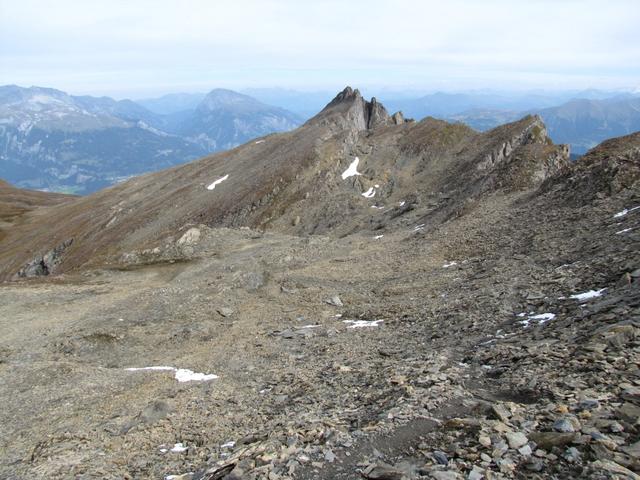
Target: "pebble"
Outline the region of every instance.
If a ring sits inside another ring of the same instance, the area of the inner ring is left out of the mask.
[[[476,466],[474,466],[472,470],[469,473],[467,477],[468,480],[482,480],[484,477],[484,470]]]
[[[518,449],[518,451],[521,455],[525,456],[529,456],[533,454],[531,447],[528,445],[524,445],[524,446]]]
[[[233,309],[226,307],[221,307],[217,309],[217,311],[221,316],[226,317],[230,317],[232,314],[233,316],[234,311]]]
[[[459,474],[455,472],[451,471],[434,471],[430,473],[431,477],[435,480],[458,480],[461,478]]]
[[[484,447],[490,447],[492,443],[490,437],[484,435],[480,435],[478,439],[479,443]]]
[[[598,400],[594,399],[585,399],[581,401],[580,401],[578,405],[578,408],[584,410],[592,410],[596,409],[600,407],[600,404]]]
[[[569,447],[563,456],[568,462],[573,463],[577,462],[580,459],[581,455],[578,449],[574,447]]]
[[[443,465],[448,465],[449,461],[448,457],[447,456],[444,452],[437,450],[433,452],[433,456],[437,463]]]
[[[342,301],[338,295],[335,295],[326,300],[326,303],[333,306],[340,307],[344,306],[343,302]]]

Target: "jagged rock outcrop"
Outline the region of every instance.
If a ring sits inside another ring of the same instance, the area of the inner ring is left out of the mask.
[[[629,189],[640,184],[640,131],[633,134],[608,140],[589,151],[572,166],[564,168],[560,174],[547,180],[542,187],[542,191],[555,191],[557,195],[562,197],[564,201],[574,205],[590,202],[599,197],[613,195],[625,189]]]
[[[486,170],[493,167],[502,162],[511,155],[514,149],[520,146],[533,144],[552,145],[552,141],[548,135],[547,129],[540,116],[534,116],[527,116],[518,122],[522,127],[517,130],[495,149],[490,152],[485,156],[484,160],[478,163],[476,168],[479,170]],[[565,146],[568,155],[568,146]],[[502,129],[502,127],[498,127],[496,130]]]
[[[385,107],[374,97],[370,101],[366,101],[362,96],[358,89],[353,89],[347,86],[343,91],[338,94],[319,114],[307,123],[316,124],[333,125],[340,129],[349,129],[355,131],[360,131],[372,129],[382,126],[405,123],[401,112],[397,112],[393,117],[389,115]]]
[[[392,116],[392,120],[395,125],[400,125],[408,121],[410,121],[405,119],[403,113],[399,111],[399,112],[394,113]]]
[[[35,258],[18,271],[15,278],[27,278],[41,276],[46,276],[54,273],[56,267],[61,263],[63,254],[68,247],[73,243],[73,239],[68,239],[50,250],[43,255]]]

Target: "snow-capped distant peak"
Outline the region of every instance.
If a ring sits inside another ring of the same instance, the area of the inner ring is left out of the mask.
[[[37,94],[28,99],[29,103],[36,103],[45,105],[58,104],[63,104],[64,102],[59,99],[49,95]]]

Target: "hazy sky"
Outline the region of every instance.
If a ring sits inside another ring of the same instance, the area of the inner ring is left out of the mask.
[[[640,0],[340,0],[128,0],[0,0],[0,84],[52,86],[71,92],[139,97],[175,91],[204,91],[216,87],[234,88],[279,86],[301,89],[338,89],[347,84],[363,88],[411,88],[419,90],[489,88],[637,88],[640,84]]]

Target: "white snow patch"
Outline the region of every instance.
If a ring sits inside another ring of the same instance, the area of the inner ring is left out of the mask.
[[[542,322],[547,322],[545,321],[553,320],[556,316],[555,314],[551,313],[544,313],[542,314],[534,315],[530,317],[529,318],[533,320],[538,320]]]
[[[207,189],[210,190],[214,190],[217,185],[228,179],[229,175],[228,174],[224,176],[214,181],[214,182],[207,186]]]
[[[182,443],[176,443],[174,446],[170,451],[174,453],[181,453],[187,450],[187,447]]]
[[[450,261],[452,262],[445,263],[442,268],[447,268],[458,265],[459,264],[455,261]]]
[[[376,193],[374,187],[370,187],[367,191],[361,194],[363,196],[367,198],[372,198],[375,194]]]
[[[194,473],[192,472],[186,472],[186,473],[178,475],[168,475],[164,477],[165,479],[166,480],[176,480],[182,478],[184,478],[185,475],[189,475]]]
[[[419,231],[424,229],[425,224],[420,224],[416,226],[415,226],[413,230],[415,232]]]
[[[385,236],[383,235],[378,235],[373,237],[377,240],[382,238]]]
[[[633,230],[634,228],[632,227],[630,228],[628,228],[615,232],[616,236],[617,235],[621,234],[626,233]]]
[[[260,144],[265,142],[265,140],[263,139],[261,140],[259,140],[255,141],[255,144]]]
[[[351,329],[369,327],[376,327],[385,320],[374,320],[370,321],[366,320],[344,320],[343,323],[348,324],[347,328]]]
[[[231,448],[235,447],[236,443],[235,441],[230,441],[221,445],[221,448]]]
[[[604,289],[596,290],[591,290],[583,293],[572,295],[571,294],[570,298],[575,299],[581,301],[587,300],[593,298],[600,297],[606,289],[607,288],[602,288]]]
[[[404,206],[406,202],[404,201],[400,201],[399,204],[400,207]]]
[[[382,206],[372,205],[371,208],[376,209],[377,209],[381,210],[385,208],[386,207]]]
[[[163,137],[168,137],[171,136],[167,133],[157,129],[149,125],[142,121],[138,121],[137,126],[142,129]]]
[[[342,178],[343,180],[352,176],[361,175],[357,170],[359,159],[360,158],[356,157],[355,158],[349,166],[342,174]]]
[[[535,315],[529,314],[527,319],[518,322],[524,326],[524,328],[528,328],[533,320],[534,321],[541,325],[551,320],[555,319],[556,315],[552,313],[544,313]],[[523,314],[518,314],[518,318],[524,316]]]
[[[30,103],[37,103],[46,105],[55,104],[60,104],[65,103],[59,99],[53,97],[48,95],[40,94],[36,94],[31,97],[28,101]]]
[[[297,328],[304,329],[308,329],[317,328],[321,326],[322,325],[305,325]]]
[[[178,369],[174,367],[166,366],[150,366],[152,367],[127,368],[124,370],[129,371],[170,371],[175,372],[175,378],[178,382],[201,381],[210,381],[219,378],[217,375],[200,373],[185,369]]]
[[[196,372],[186,369],[176,369],[175,377],[178,382],[201,381],[208,381],[213,380],[218,378],[218,376],[214,374],[207,374]]]
[[[613,216],[613,218],[620,218],[625,216],[629,213],[638,209],[640,209],[640,206],[638,206],[628,209],[624,209]]]

